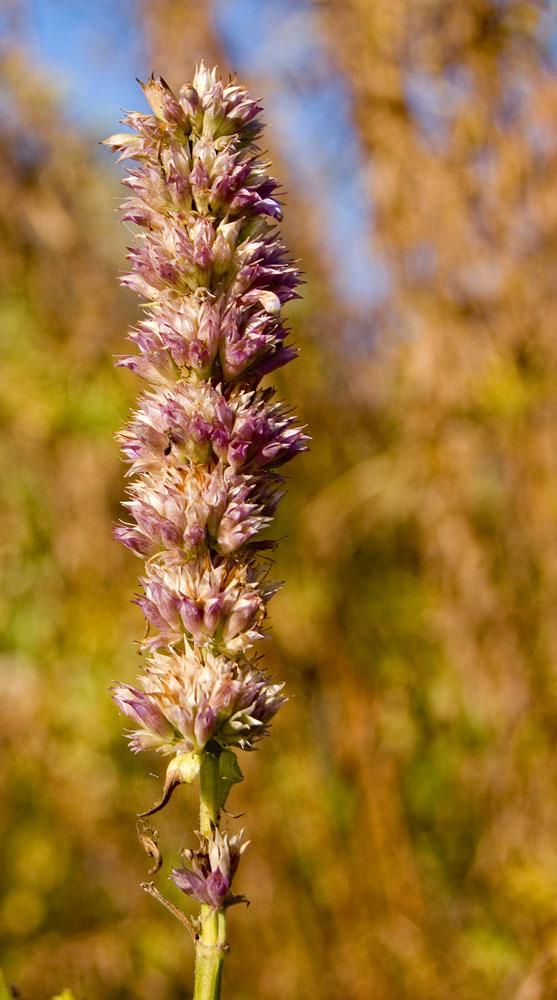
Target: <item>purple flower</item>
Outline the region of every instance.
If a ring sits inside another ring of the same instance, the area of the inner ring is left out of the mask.
[[[142,727],[142,732],[132,733],[132,746],[133,750],[146,749],[157,749],[168,752],[173,748],[175,734],[171,725],[153,699],[148,694],[129,685],[117,684],[111,689],[112,697],[122,712]]]
[[[282,309],[297,293],[300,276],[278,235],[277,223],[282,217],[277,180],[270,176],[255,142],[261,130],[260,107],[237,82],[224,83],[201,63],[192,82],[175,94],[162,78],[152,78],[143,86],[152,114],[130,112],[123,122],[131,131],[112,136],[106,143],[131,165],[124,182],[128,194],[121,207],[124,219],[143,229],[140,238],[128,252],[130,270],[121,281],[145,299],[141,321],[127,335],[133,350],[117,361],[147,382],[131,417],[118,436],[131,478],[124,505],[130,518],[115,527],[115,536],[146,562],[136,600],[148,625],[140,649],[147,654],[138,687],[117,683],[111,691],[117,706],[137,727],[129,736],[132,750],[152,750],[171,755],[162,796],[150,812],[163,808],[176,784],[187,783],[213,761],[228,762],[229,773],[219,771],[220,793],[242,777],[231,748],[253,749],[285,700],[281,684],[273,684],[250,649],[264,636],[267,605],[278,586],[267,579],[268,564],[261,555],[277,543],[259,536],[270,524],[285,489],[281,466],[307,448],[308,438],[290,411],[259,383],[263,377],[296,357],[296,349],[288,344]],[[184,893],[218,912],[243,899],[230,890],[242,849],[240,837],[225,836],[206,818],[199,850],[186,852],[187,866],[173,871],[173,879]]]
[[[184,893],[215,910],[221,910],[238,903],[246,901],[245,896],[231,894],[231,885],[238,866],[240,856],[248,845],[241,842],[242,833],[234,836],[223,835],[216,829],[213,841],[200,836],[200,849],[194,851],[188,850],[184,853],[191,866],[172,870],[171,878]]]
[[[251,748],[267,732],[269,723],[284,702],[281,685],[272,684],[255,663],[242,656],[234,660],[224,655],[205,652],[203,665],[199,660],[195,648],[187,644],[182,652],[170,648],[167,653],[154,652],[149,659],[140,680],[143,690],[126,685],[115,685],[112,690],[113,697],[120,709],[140,727],[131,737],[132,749],[155,749],[162,753],[179,753],[202,749],[212,738],[223,747]]]

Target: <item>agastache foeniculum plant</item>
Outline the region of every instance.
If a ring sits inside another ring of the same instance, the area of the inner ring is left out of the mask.
[[[200,918],[193,924],[149,882],[143,885],[189,926],[196,945],[195,1000],[218,999],[226,944],[226,908],[245,899],[230,889],[245,845],[240,834],[220,830],[221,815],[230,787],[243,778],[235,755],[238,749],[250,750],[268,731],[270,722],[285,700],[282,686],[269,679],[252,647],[264,635],[268,602],[278,587],[268,579],[268,552],[277,544],[260,535],[270,524],[285,487],[281,466],[307,447],[307,437],[291,413],[260,380],[296,356],[281,318],[282,305],[295,296],[300,274],[290,260],[276,230],[283,213],[276,197],[278,182],[269,176],[256,141],[261,131],[260,107],[237,82],[224,83],[201,63],[193,79],[176,96],[161,77],[142,85],[153,114],[130,112],[123,123],[134,131],[113,136],[105,142],[124,159],[138,161],[123,182],[132,192],[123,204],[123,220],[139,227],[137,245],[128,250],[133,269],[121,281],[145,298],[144,317],[128,335],[138,351],[118,361],[149,383],[128,425],[118,435],[132,478],[125,505],[134,520],[116,526],[116,536],[145,562],[137,602],[146,617],[145,658],[138,687],[121,683],[113,687],[114,701],[136,726],[130,735],[131,749],[156,751],[170,757],[161,798],[144,816],[163,808],[178,784],[200,782],[199,847],[184,852],[182,866],[171,871],[176,886],[201,904]],[[139,830],[144,847],[156,858],[153,873],[161,866],[156,833],[145,820]]]

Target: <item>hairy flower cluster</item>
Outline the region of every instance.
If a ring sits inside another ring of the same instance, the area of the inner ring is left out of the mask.
[[[114,685],[113,696],[122,711],[142,728],[131,734],[130,743],[134,751],[154,749],[166,753],[181,753],[203,749],[212,738],[222,746],[249,747],[266,732],[268,723],[284,701],[280,685],[271,684],[255,664],[243,658],[240,662],[208,652],[202,660],[187,645],[184,653],[172,649],[166,654],[157,653],[149,658],[142,680],[144,691],[125,684]]]
[[[128,250],[132,268],[121,280],[146,300],[142,321],[128,336],[138,350],[118,362],[150,383],[119,439],[133,479],[125,506],[134,520],[116,526],[116,536],[146,563],[138,602],[148,623],[142,647],[148,653],[139,688],[119,683],[112,692],[119,707],[138,727],[130,739],[133,750],[154,749],[167,754],[200,753],[210,740],[225,747],[253,747],[282,703],[281,686],[271,683],[248,650],[263,634],[267,602],[277,588],[266,580],[260,553],[274,544],[259,535],[269,525],[284,490],[280,467],[307,446],[307,437],[285,406],[274,399],[274,389],[260,387],[261,378],[296,356],[281,318],[282,304],[295,297],[299,276],[276,232],[282,211],[276,197],[277,181],[270,177],[254,141],[261,130],[259,105],[237,83],[224,84],[201,64],[192,83],[175,95],[162,79],[152,79],[143,87],[153,114],[131,112],[123,122],[132,129],[106,141],[123,158],[137,161],[124,182],[132,192],[123,205],[123,219],[139,227],[138,245]],[[212,883],[226,881],[225,863],[211,857],[188,876],[192,893],[208,902],[221,893]],[[221,844],[222,858],[230,848]]]
[[[230,890],[232,881],[238,866],[240,856],[250,842],[242,842],[242,832],[233,836],[222,834],[217,829],[212,841],[200,835],[200,847],[197,851],[185,850],[184,855],[191,864],[191,868],[172,869],[172,878],[176,885],[187,895],[217,911],[247,900],[243,895],[233,895]]]

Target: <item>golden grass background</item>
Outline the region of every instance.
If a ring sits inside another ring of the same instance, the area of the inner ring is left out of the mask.
[[[525,0],[329,0],[314,5],[332,68],[345,75],[353,96],[353,125],[363,152],[375,243],[390,275],[388,293],[365,317],[336,295],[315,206],[311,210],[271,130],[271,153],[287,187],[286,240],[307,274],[303,300],[289,314],[302,358],[277,380],[312,432],[312,452],[296,461],[278,520],[281,542],[274,573],[287,584],[271,606],[273,642],[266,645],[267,663],[293,696],[260,751],[242,758],[246,780],[230,797],[252,841],[237,878],[253,905],[231,911],[225,1000],[488,1000],[549,1000],[557,994],[557,543],[557,80],[544,52],[543,5]],[[0,697],[1,968],[24,1000],[45,1000],[69,986],[78,1000],[178,1000],[189,995],[194,952],[181,927],[138,888],[149,865],[135,837],[134,815],[156,795],[159,762],[130,756],[121,734],[124,724],[106,693],[112,679],[134,681],[141,614],[131,604],[139,563],[110,538],[123,490],[123,470],[113,438],[139,386],[111,363],[139,306],[117,283],[127,236],[114,215],[118,174],[98,164],[90,138],[68,128],[44,77],[14,48],[1,58],[4,113],[0,126],[0,543],[2,550]],[[201,55],[229,67],[207,3],[136,0],[155,67],[174,85],[183,82]],[[194,796],[177,792],[159,825],[163,854],[174,863],[195,824]],[[408,79],[426,80],[440,128],[428,129],[414,109]],[[264,98],[268,81],[246,81]]]

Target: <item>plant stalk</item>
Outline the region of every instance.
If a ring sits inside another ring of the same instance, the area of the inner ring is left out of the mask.
[[[194,994],[193,1000],[219,1000],[221,985],[223,960],[227,949],[226,938],[226,916],[224,910],[217,911],[205,904],[201,904],[201,931],[196,947]],[[200,776],[200,833],[211,839],[213,828],[217,827],[219,819],[220,789],[219,755],[206,748],[201,755]]]

